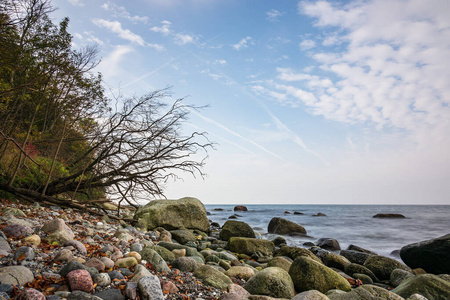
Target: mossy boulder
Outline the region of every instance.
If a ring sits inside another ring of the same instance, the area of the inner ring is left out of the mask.
[[[305,228],[302,226],[296,223],[282,218],[277,217],[273,217],[275,218],[272,218],[268,225],[268,233],[280,234],[281,235],[286,235],[294,233],[305,234],[307,233]]]
[[[288,260],[286,257],[278,256],[270,260],[267,265],[269,267],[278,267],[283,269],[288,272],[291,265],[292,265],[292,261]]]
[[[250,294],[257,295],[264,295],[276,298],[285,298],[290,299],[295,296],[295,291],[293,282],[289,274],[284,270],[280,268],[276,267],[269,267],[264,269],[256,274],[247,281],[245,288]]]
[[[308,257],[303,256],[299,256],[293,262],[289,270],[289,274],[292,278],[296,290],[299,292],[310,290],[317,290],[324,293],[332,289],[339,289],[345,291],[350,291],[351,289],[349,282],[336,272],[330,268]]]
[[[233,283],[229,277],[213,267],[208,265],[204,265],[199,268],[195,270],[194,275],[195,276],[206,284],[223,290],[227,288],[227,286]]]
[[[294,260],[298,257],[303,256],[308,257],[320,263],[322,263],[322,261],[313,253],[309,250],[304,248],[296,247],[285,246],[281,246],[281,248],[275,252],[275,256],[285,256],[290,258]]]
[[[381,280],[389,280],[391,274],[393,270],[398,269],[402,269],[411,272],[413,271],[409,267],[394,259],[388,257],[377,255],[372,255],[365,261],[364,266],[370,270]]]
[[[179,230],[174,230],[170,231],[171,235],[172,235],[172,239],[183,245],[184,245],[188,242],[195,242],[196,240],[196,238],[192,232],[193,231],[191,231],[184,229],[177,229]]]
[[[352,263],[346,266],[345,265],[344,271],[347,275],[352,276],[356,273],[359,274],[363,274],[369,276],[374,282],[378,282],[379,280],[373,272],[367,268],[361,265],[354,263]]]
[[[140,251],[144,251],[148,248],[150,248],[156,251],[166,262],[170,263],[176,258],[174,253],[168,249],[164,247],[157,245],[154,246],[146,247],[142,250]],[[141,255],[142,257],[142,253],[140,253]]]
[[[237,253],[242,253],[248,255],[252,255],[257,252],[261,253],[262,255],[269,256],[273,255],[275,249],[275,245],[271,241],[260,239],[253,238],[235,237],[231,237],[228,242],[226,248],[231,251]]]
[[[209,228],[209,223],[204,205],[197,198],[184,198],[177,200],[155,200],[140,208],[135,213],[134,218],[138,224],[135,226],[143,230],[148,231],[158,227],[162,227],[168,230],[183,229],[197,229],[206,232]]]
[[[344,270],[347,265],[351,264],[351,263],[348,259],[343,256],[330,252],[323,257],[324,264],[329,267],[336,268],[340,270]]]
[[[239,221],[229,220],[227,221],[226,221],[222,228],[222,230],[219,237],[221,240],[227,241],[232,237],[241,237],[256,238],[255,234],[253,230],[247,223]]]
[[[338,293],[329,294],[328,296],[330,300],[372,300],[376,299],[397,300],[405,300],[398,295],[383,288],[374,285],[366,284],[368,285],[363,285],[351,291],[352,292],[342,294]]]
[[[395,293],[406,299],[407,298],[414,294],[420,294],[428,299],[439,300],[446,300],[450,299],[450,282],[443,279],[438,276],[431,274],[425,274],[421,275],[418,275],[405,280],[399,286],[391,291]]]
[[[154,268],[157,272],[170,272],[170,269],[167,264],[165,260],[154,250],[149,247],[145,247],[140,253],[142,258],[143,259],[149,262]]]

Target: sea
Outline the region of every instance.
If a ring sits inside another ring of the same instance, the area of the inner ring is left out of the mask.
[[[436,238],[450,233],[450,205],[245,205],[249,211],[233,211],[235,205],[204,205],[209,213],[208,218],[212,221],[218,223],[222,226],[234,213],[238,215],[236,220],[245,222],[251,226],[260,238],[271,240],[278,236],[273,234],[268,234],[267,229],[270,220],[274,217],[280,217],[294,222],[301,225],[306,229],[308,237],[284,236],[289,246],[297,246],[302,247],[305,242],[316,242],[321,238],[333,238],[338,240],[342,249],[346,249],[351,244],[373,251],[380,255],[389,256],[399,259],[398,255],[392,254],[392,252],[412,243]],[[405,215],[405,219],[389,219],[373,218],[373,216],[380,213],[392,213]],[[322,217],[312,216],[321,213],[327,215]],[[304,215],[293,214],[300,211]]]

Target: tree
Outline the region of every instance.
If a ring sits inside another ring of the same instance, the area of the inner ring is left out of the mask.
[[[182,133],[190,111],[198,108],[183,104],[184,99],[172,100],[169,89],[158,90],[143,96],[116,102],[115,111],[109,107],[110,101],[104,96],[101,75],[91,73],[98,63],[96,46],[76,51],[71,48],[71,36],[67,31],[69,19],[64,19],[57,27],[47,16],[53,10],[46,0],[8,0],[0,5],[0,51],[0,96],[0,118],[5,121],[0,123],[0,189],[31,201],[46,201],[60,205],[89,209],[97,205],[105,195],[118,202],[135,205],[139,199],[163,195],[165,182],[170,179],[176,179],[184,173],[205,176],[202,170],[207,154],[207,149],[213,146],[204,132]]]

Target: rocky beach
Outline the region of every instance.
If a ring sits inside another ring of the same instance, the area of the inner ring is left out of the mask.
[[[121,216],[135,219],[132,223],[119,222],[107,216],[100,217],[82,211],[43,204],[27,204],[1,200],[0,219],[0,299],[178,299],[329,299],[333,300],[358,299],[450,299],[450,235],[438,237],[422,242],[406,245],[400,250],[400,259],[394,259],[354,245],[342,250],[337,239],[325,238],[298,248],[287,244],[285,237],[295,235],[308,236],[308,228],[283,218],[274,217],[267,225],[267,231],[277,237],[271,240],[262,238],[245,222],[231,219],[222,224],[208,219],[208,213],[202,203],[193,197],[176,200],[155,200],[135,211],[129,208],[122,210]],[[113,206],[102,207],[111,215],[117,214]],[[236,206],[236,213],[245,210],[246,206]]]

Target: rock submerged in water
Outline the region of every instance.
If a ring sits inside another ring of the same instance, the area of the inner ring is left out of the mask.
[[[140,208],[136,212],[134,218],[137,222],[137,226],[143,230],[147,231],[158,227],[162,227],[168,230],[173,230],[182,228],[191,229],[197,229],[204,232],[208,231],[209,227],[209,223],[204,205],[197,199],[188,197],[177,200],[155,200]]]
[[[372,217],[374,218],[407,218],[404,215],[400,214],[383,213],[379,213],[381,214],[377,214]]]
[[[307,234],[306,229],[302,226],[296,223],[282,218],[277,217],[273,217],[270,221],[268,225],[268,233],[271,233],[285,235],[294,233]]]
[[[239,205],[234,207],[234,211],[248,211],[248,208],[245,206]]]
[[[429,273],[438,274],[450,274],[450,234],[438,238],[420,242],[404,246],[400,251],[400,256],[404,263],[413,269],[418,268],[422,268]]]

